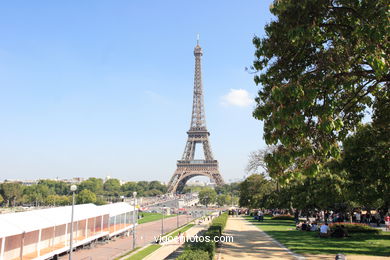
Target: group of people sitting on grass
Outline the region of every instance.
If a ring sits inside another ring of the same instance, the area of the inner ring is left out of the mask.
[[[319,225],[318,227],[317,222],[310,223],[310,221],[303,221],[305,222],[300,222],[296,225],[296,229],[298,230],[307,231],[318,231],[319,229]]]
[[[323,223],[320,227],[316,222],[310,223],[310,221],[304,221],[302,224],[302,222],[297,224],[296,227],[297,230],[308,231],[316,232],[319,231],[319,236],[322,237],[333,237],[338,238],[349,237],[349,235],[347,231],[344,226],[345,225],[337,225],[333,231],[332,232],[327,222]]]

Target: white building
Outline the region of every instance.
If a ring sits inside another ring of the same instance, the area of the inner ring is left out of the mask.
[[[57,255],[68,251],[70,242],[71,212],[71,206],[60,207],[15,213],[0,214],[0,260],[17,259],[47,259]],[[126,203],[117,203],[100,206],[92,204],[75,205],[73,228],[73,243],[74,247],[82,245],[103,237],[111,237],[126,232],[133,227],[133,218],[138,210]]]

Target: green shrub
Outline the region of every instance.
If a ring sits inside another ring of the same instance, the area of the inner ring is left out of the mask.
[[[358,223],[332,223],[328,225],[332,231],[336,229],[337,226],[339,226],[343,225],[345,230],[349,233],[368,233],[379,234],[381,231],[366,224]]]
[[[277,215],[271,218],[273,220],[294,220],[294,217],[290,215]]]
[[[213,228],[217,227],[221,227],[221,230],[224,230],[225,227],[227,222],[228,216],[228,214],[227,213],[223,213],[223,214],[217,217],[213,220],[211,225],[210,228],[213,227]]]
[[[209,241],[209,242],[204,241],[202,242],[190,242],[186,244],[185,249],[185,250],[190,251],[199,251],[199,250],[203,251],[207,253],[210,260],[211,260],[214,258],[215,250],[215,244],[213,241]],[[208,258],[203,258],[206,259]]]
[[[179,260],[204,260],[208,258],[209,256],[207,252],[202,250],[186,250],[176,259]]]
[[[209,258],[210,260],[214,259],[216,244],[213,237],[221,235],[220,232],[224,231],[228,217],[228,213],[223,213],[223,214],[215,218],[212,222],[208,230],[204,232],[203,236],[210,236],[210,242],[202,241],[204,242],[189,242],[185,244],[185,253],[182,254],[179,259],[205,259]],[[197,252],[202,251],[206,253],[206,258],[203,253],[203,258],[189,258],[192,257],[198,257],[200,253],[195,253],[193,256],[191,252]]]

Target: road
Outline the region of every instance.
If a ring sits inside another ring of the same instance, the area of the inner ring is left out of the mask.
[[[72,260],[106,260],[113,259],[118,256],[128,251],[132,248],[132,236],[129,237],[117,238],[105,244],[98,244],[94,247],[89,249],[82,249],[75,251],[72,255]],[[161,232],[161,220],[145,223],[137,226],[136,247],[141,247],[153,241],[154,241],[154,237],[158,237]],[[170,218],[164,219],[164,233],[169,232],[177,228],[177,217],[172,217]],[[179,218],[179,225],[182,225],[187,222],[187,216],[182,214]],[[60,260],[68,259],[68,254],[63,256],[59,257]]]

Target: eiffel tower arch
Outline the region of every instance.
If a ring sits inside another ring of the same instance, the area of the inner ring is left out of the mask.
[[[206,126],[204,103],[202,78],[201,71],[201,58],[203,53],[198,41],[194,50],[195,62],[194,90],[193,95],[193,101],[191,123],[189,131],[187,132],[188,137],[182,159],[177,161],[177,168],[172,177],[168,185],[168,193],[180,193],[183,189],[187,181],[192,178],[198,176],[206,176],[216,183],[216,185],[223,185],[224,183],[219,171],[218,161],[214,159],[210,145],[209,138],[210,134]],[[195,159],[195,153],[197,144],[201,144],[204,152],[204,160]]]

